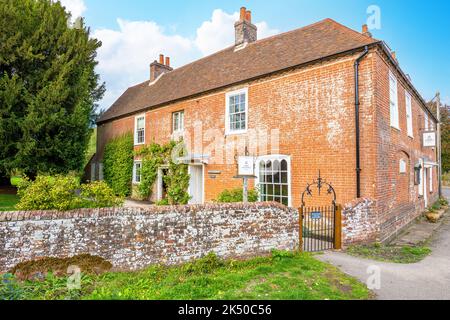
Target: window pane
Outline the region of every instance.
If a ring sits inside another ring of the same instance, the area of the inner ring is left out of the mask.
[[[282,188],[282,195],[287,197],[289,195],[288,192],[288,187],[287,185],[283,185]]]
[[[281,174],[281,183],[286,184],[288,183],[288,173],[287,171],[282,173]]]
[[[288,169],[288,164],[286,160],[282,160],[281,165],[281,170],[283,171],[287,171]]]
[[[274,185],[274,195],[281,195],[281,186],[279,185]]]
[[[144,128],[145,122],[145,118],[141,117],[143,118],[138,118],[137,123],[137,128],[140,129]]]

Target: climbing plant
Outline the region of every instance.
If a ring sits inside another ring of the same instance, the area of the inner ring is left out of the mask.
[[[137,188],[140,198],[147,198],[151,197],[152,187],[158,176],[158,171],[161,166],[168,166],[168,174],[164,177],[164,181],[167,187],[167,199],[159,203],[172,205],[185,204],[189,203],[190,197],[188,191],[190,177],[188,173],[188,165],[176,162],[176,158],[183,156],[184,154],[183,148],[177,148],[182,144],[181,140],[179,143],[172,141],[167,144],[161,145],[153,143],[137,151],[135,155],[142,159],[141,181]]]
[[[105,180],[112,189],[116,195],[128,197],[131,193],[131,185],[133,170],[133,155],[134,143],[132,134],[126,134],[111,141],[105,146],[104,163],[104,176]]]

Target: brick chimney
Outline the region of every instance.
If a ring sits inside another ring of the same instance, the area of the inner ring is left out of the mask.
[[[240,10],[240,20],[235,23],[235,45],[240,46],[249,43],[255,42],[257,39],[257,27],[251,22],[252,18],[251,11],[248,11],[244,6]]]
[[[168,56],[164,61],[164,55],[160,54],[159,58],[159,62],[155,60],[154,62],[150,64],[150,81],[152,82],[156,80],[159,76],[165,73],[169,72],[173,70],[174,69],[170,67],[170,59]]]
[[[362,34],[369,37],[372,37],[372,33],[369,30],[367,24],[364,24],[362,27]]]

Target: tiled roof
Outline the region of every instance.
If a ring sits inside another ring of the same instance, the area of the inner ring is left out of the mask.
[[[244,81],[262,76],[355,49],[379,42],[379,41],[348,28],[330,19],[327,19],[305,27],[257,41],[240,50],[236,51],[234,46],[228,48],[184,66],[165,74],[157,81],[150,86],[148,81],[129,88],[99,119],[99,123],[160,106],[167,103]]]

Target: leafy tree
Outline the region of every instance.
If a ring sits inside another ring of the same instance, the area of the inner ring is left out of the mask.
[[[441,138],[442,144],[442,167],[443,172],[450,172],[450,106],[445,105],[441,110],[441,123],[442,121],[441,130],[442,134]]]
[[[89,37],[90,31],[79,18],[75,24],[70,24],[70,15],[64,9],[59,2],[47,0],[1,0],[0,6],[0,181],[12,170],[17,169],[33,178],[38,172],[48,173],[64,173],[82,169],[89,137],[89,128],[97,107],[96,102],[100,100],[104,93],[104,85],[99,83],[99,75],[95,73],[96,61],[96,50],[101,46],[100,42]]]

